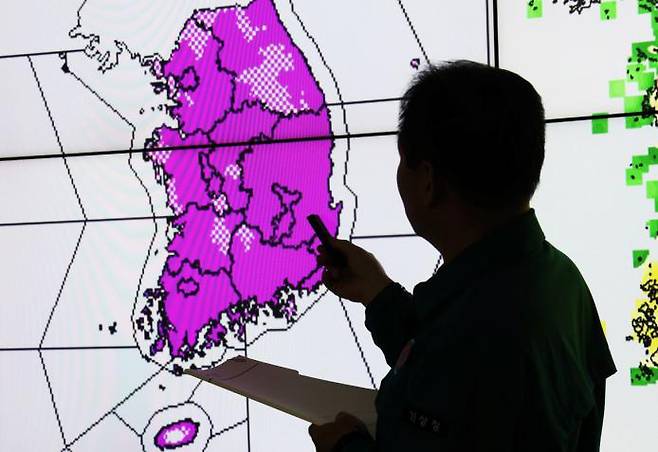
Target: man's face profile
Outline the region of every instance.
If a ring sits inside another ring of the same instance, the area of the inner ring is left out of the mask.
[[[398,144],[398,151],[400,159],[397,170],[397,186],[405,211],[407,217],[415,232],[419,234],[423,231],[423,219],[427,214],[427,209],[432,205],[432,191],[431,170],[426,162],[422,162],[414,167],[410,166],[405,157],[405,153],[400,144]]]

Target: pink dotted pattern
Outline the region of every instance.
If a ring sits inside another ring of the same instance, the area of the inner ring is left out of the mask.
[[[203,24],[206,28],[210,28],[213,24],[219,11],[217,10],[201,10],[196,13],[194,17],[196,18],[199,23]]]
[[[172,176],[167,181],[167,187],[166,189],[168,197],[168,201],[173,210],[175,214],[179,215],[184,212],[182,208],[178,201],[178,196],[176,191],[175,180]]]
[[[234,164],[229,164],[231,165],[226,166],[224,173],[225,176],[230,177],[234,180],[237,180],[241,174],[241,169],[238,165]]]
[[[150,153],[152,161],[161,166],[165,165],[170,156],[172,151],[168,150],[157,150]]]
[[[213,226],[210,233],[211,243],[218,245],[219,250],[222,254],[226,255],[228,252],[230,244],[231,234],[228,228],[226,227],[224,218],[219,218],[215,217],[214,219]]]
[[[236,23],[238,28],[247,42],[251,42],[260,31],[266,31],[267,29],[266,25],[254,27],[252,26],[251,21],[244,9],[238,7],[235,9],[236,17]]]
[[[183,98],[184,98],[187,103],[187,106],[190,107],[194,106],[194,101],[188,92],[184,91],[181,93]],[[179,100],[181,96],[179,93]]]
[[[228,204],[227,200],[226,195],[222,193],[218,197],[213,199],[212,203],[218,215],[221,215],[228,210]]]
[[[255,237],[254,233],[248,228],[243,224],[236,233],[244,247],[245,253],[251,249],[251,245]]]
[[[263,62],[258,66],[245,69],[238,77],[237,81],[250,85],[250,94],[264,102],[265,106],[271,110],[287,114],[298,111],[291,102],[292,96],[288,91],[287,87],[282,85],[277,79],[282,71],[290,71],[294,70],[294,65],[292,53],[284,53],[284,44],[270,44],[264,49],[259,49],[258,53],[263,56]]]
[[[183,31],[181,32],[180,41],[185,41],[195,55],[197,60],[202,58],[206,44],[210,36],[210,32],[205,31],[198,27],[196,23],[192,20],[188,20]]]

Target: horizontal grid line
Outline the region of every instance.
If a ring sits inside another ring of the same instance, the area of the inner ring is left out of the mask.
[[[65,50],[47,51],[27,53],[11,54],[0,55],[0,59],[5,59],[18,58],[29,57],[53,55],[84,52],[85,49],[63,49]]]
[[[402,233],[400,234],[391,234],[369,235],[359,235],[361,236],[356,235],[351,237],[352,240],[362,240],[377,239],[400,238],[407,238],[418,237],[418,235],[414,233]]]
[[[338,102],[332,102],[325,104],[327,107],[338,106],[352,105],[365,104],[384,103],[391,102],[398,102],[402,101],[405,97],[390,97],[388,98],[377,98],[357,100]]]
[[[178,151],[232,147],[243,147],[264,146],[277,144],[310,142],[377,137],[397,135],[397,131],[382,131],[380,132],[371,132],[347,134],[324,135],[266,140],[250,140],[234,142],[214,143],[208,143],[192,145],[157,147],[130,149],[125,149],[102,151],[92,151],[76,153],[68,153],[64,154],[67,158],[109,155],[123,155],[137,153],[150,153],[166,151]],[[61,158],[63,154],[37,154],[17,156],[0,157],[0,162],[44,159]]]
[[[190,145],[173,146],[127,149],[121,149],[102,151],[92,151],[64,154],[66,158],[116,155],[124,155],[136,153],[151,153],[165,151],[179,151],[233,147],[241,147],[264,146],[276,144],[311,142],[334,140],[355,139],[394,136],[398,134],[397,130],[342,134],[310,136],[265,140],[251,140],[231,142],[209,143]],[[588,115],[550,118],[545,120],[546,124],[573,122],[600,119],[620,118],[636,116],[646,117],[658,113],[658,110],[645,110],[633,112]],[[61,153],[22,155],[0,157],[0,163],[4,162],[61,158]],[[377,99],[365,101],[350,101],[354,103],[375,102]],[[382,100],[382,102],[391,101],[392,98]]]
[[[33,351],[59,351],[102,350],[114,350],[135,349],[139,348],[135,345],[127,345],[123,346],[81,346],[59,347],[0,347],[0,352]]]
[[[156,216],[146,216],[124,217],[108,217],[104,218],[78,219],[47,220],[37,221],[14,222],[0,223],[0,227],[27,226],[57,225],[70,224],[75,224],[107,222],[132,221],[147,220],[172,219],[177,217],[173,215],[158,215]]]
[[[571,122],[583,121],[599,119],[605,119],[622,118],[636,116],[641,116],[646,117],[654,115],[658,113],[658,110],[644,110],[640,111],[634,112],[614,113],[598,114],[576,116],[564,117],[550,118],[545,120],[545,123],[550,124],[554,123]]]
[[[158,216],[146,216],[124,217],[116,217],[85,219],[52,220],[36,221],[18,222],[4,223],[0,223],[0,228],[5,227],[45,226],[69,224],[77,224],[98,223],[131,221],[164,220],[173,220],[178,217],[174,215],[160,215]],[[387,234],[355,235],[350,238],[353,240],[363,240],[389,238],[397,238],[416,237],[418,234],[410,233],[401,233],[399,234]]]

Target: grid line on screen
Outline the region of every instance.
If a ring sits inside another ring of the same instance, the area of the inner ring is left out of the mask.
[[[210,439],[217,437],[245,423],[246,423],[250,422],[248,418],[246,418],[222,429],[210,436]]]
[[[499,35],[498,12],[498,0],[492,0],[492,7],[493,35],[494,57],[494,65],[496,68],[500,67],[499,54]]]
[[[59,430],[64,447],[66,447],[66,440],[63,429],[59,413],[57,406],[55,402],[54,395],[51,384],[50,379],[43,357],[42,352],[38,351],[39,358],[51,400],[54,412],[57,422]]]
[[[121,149],[98,151],[89,151],[64,154],[66,158],[111,155],[116,155],[142,153],[151,153],[161,151],[177,151],[232,147],[267,146],[265,145],[291,143],[312,142],[330,140],[346,140],[398,135],[396,130],[387,131],[339,134],[329,135],[305,136],[290,138],[261,140],[257,141],[251,140],[243,141],[212,143],[208,143],[193,145],[154,147],[145,148]],[[63,156],[59,154],[50,153],[48,154],[40,154],[9,156],[0,157],[0,163],[10,161],[33,160],[60,158]]]
[[[490,31],[490,15],[489,0],[485,0],[485,7],[486,37],[486,45],[487,61],[487,65],[491,66],[491,54]]]
[[[16,54],[10,54],[0,55],[0,59],[6,59],[28,57],[54,55],[85,52],[85,49],[63,49],[61,50],[57,50],[36,52],[32,52]]]
[[[49,226],[53,225],[74,224],[79,224],[86,225],[90,223],[103,223],[116,222],[139,221],[173,220],[177,217],[174,215],[153,215],[149,216],[139,216],[113,217],[78,219],[47,220],[39,221],[32,221],[0,223],[0,228],[7,227]],[[393,238],[414,237],[418,234],[404,233],[398,233],[396,234],[377,234],[355,235],[351,237],[354,240],[363,240],[374,239]]]
[[[398,0],[398,4],[400,7],[407,23],[421,52],[426,63],[430,65],[430,60],[424,48],[409,16],[404,5],[402,0]]]
[[[111,350],[134,349],[138,349],[138,346],[134,345],[128,345],[104,346],[60,346],[50,347],[46,346],[34,347],[0,347],[0,352],[23,352],[46,351],[70,351],[93,350]]]
[[[354,329],[346,307],[343,299],[339,298],[340,305],[353,339],[356,345],[360,355],[360,357],[364,365],[373,389],[377,389],[377,386],[373,377],[370,367],[368,363],[357,335]]]
[[[113,413],[118,420],[123,424],[136,435],[136,436],[141,438],[141,434],[134,428],[122,417],[115,411]]]
[[[69,180],[73,189],[80,209],[84,218],[87,218],[86,213],[70,170],[66,156],[61,141],[59,133],[56,126],[49,106],[47,101],[38,76],[31,57],[27,57],[29,64],[42,100],[49,119],[55,135],[60,152],[59,154],[55,154],[55,157],[62,158],[68,175]]]
[[[139,391],[164,370],[166,366],[162,366],[144,381],[143,381],[128,394],[94,422],[75,438],[65,443],[64,451],[66,450],[87,434],[91,430],[104,420],[106,418],[115,412],[115,410],[121,406],[135,394]]]
[[[292,138],[242,141],[198,144],[194,145],[173,146],[107,150],[76,152],[63,154],[66,158],[145,153],[150,153],[160,151],[178,151],[232,147],[264,146],[274,144],[309,142],[332,140],[371,138],[397,135],[397,130],[340,134],[296,137]],[[547,118],[544,123],[548,124],[568,122],[589,121],[596,119],[609,119],[658,114],[658,110],[643,110],[641,111],[586,115]],[[61,154],[50,153],[46,154],[21,155],[0,157],[0,163],[5,162],[27,160],[35,160],[57,158],[63,158]],[[377,102],[377,100],[368,100],[366,101],[349,101],[355,103]],[[381,100],[383,102],[392,100]]]

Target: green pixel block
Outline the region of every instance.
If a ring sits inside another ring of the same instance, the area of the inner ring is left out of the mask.
[[[658,181],[652,180],[654,181],[647,181],[646,184],[646,195],[648,199],[653,199],[654,201],[654,211],[658,213]]]
[[[654,10],[653,9],[653,5],[652,0],[638,0],[638,14],[644,14],[649,13]]]
[[[649,165],[651,165],[658,164],[658,147],[649,147],[648,152],[648,156],[647,154]]]
[[[528,0],[527,5],[527,18],[532,19],[541,18],[543,14],[543,4],[542,0]]]
[[[651,19],[652,31],[654,35],[654,37],[658,36],[658,11],[657,11],[655,6],[654,6],[652,11],[651,12]]]
[[[649,231],[650,237],[651,238],[656,238],[658,235],[658,220],[654,219],[655,220],[651,220],[647,221],[646,226]]]
[[[644,96],[626,96],[624,99],[624,112],[627,113],[642,112]],[[643,117],[640,115],[629,116],[625,117],[625,124],[626,128],[636,128],[652,124],[653,120],[653,116]]]
[[[656,71],[658,70],[658,54],[656,53],[651,53],[649,58],[652,58],[647,61],[648,63],[649,69]]]
[[[600,118],[596,118],[596,116],[605,115],[608,113],[593,113],[592,126],[592,134],[604,134],[608,132],[608,123],[609,121],[607,117]]]
[[[638,58],[641,60],[645,60],[649,55],[655,53],[650,50],[651,47],[656,45],[656,40],[650,41],[637,42],[632,44],[632,54],[633,58]]]
[[[625,97],[625,80],[611,80],[609,83],[609,97],[614,98]]]
[[[643,265],[646,261],[650,253],[648,249],[644,249],[640,250],[633,250],[633,268],[637,268]]]
[[[646,194],[647,198],[652,199],[658,199],[658,181],[654,180],[651,180],[646,182]]]
[[[626,186],[635,186],[642,185],[642,177],[643,173],[637,169],[631,168],[626,168]]]
[[[642,110],[642,104],[645,96],[625,96],[624,99],[624,113],[641,112]]]
[[[617,5],[616,1],[605,1],[600,3],[600,19],[603,21],[612,20],[617,18]]]
[[[648,368],[644,369],[636,368],[631,368],[630,371],[631,386],[646,386],[650,384],[656,384],[658,381],[658,368]]]
[[[648,154],[643,156],[632,156],[632,168],[640,171],[643,173],[647,173],[651,164],[651,158]]]
[[[636,77],[639,89],[645,91],[649,89],[654,86],[655,74],[650,71],[646,71],[641,73]]]
[[[642,117],[642,115],[636,115],[634,116],[629,116],[625,118],[625,127],[628,129],[638,128],[651,125],[653,121],[653,117],[649,116],[650,117]]]
[[[626,81],[635,81],[641,73],[646,71],[646,66],[642,63],[631,63],[627,64],[626,75]]]
[[[626,185],[631,186],[635,186],[642,185],[643,181],[643,175],[647,173],[652,165],[658,164],[658,147],[649,147],[647,155],[638,155],[632,157],[632,162],[629,168],[626,168],[625,174],[626,178]]]

